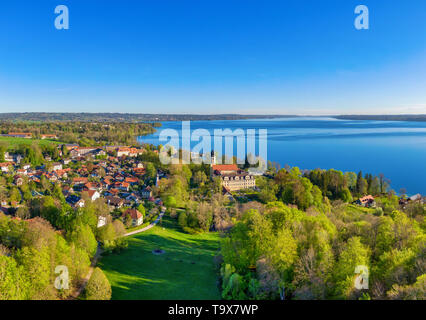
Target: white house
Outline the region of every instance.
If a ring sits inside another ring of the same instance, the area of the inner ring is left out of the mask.
[[[62,170],[62,168],[63,168],[61,163],[53,163],[52,165],[52,169],[53,171]]]
[[[100,193],[98,191],[94,190],[89,190],[87,191],[91,200],[94,201],[99,198],[100,198]]]
[[[105,225],[106,225],[107,219],[106,221],[106,217],[102,216],[98,216],[98,219],[97,228],[99,228]]]
[[[138,226],[142,224],[143,222],[143,216],[138,210],[134,209],[129,209],[123,213],[124,218],[125,216],[130,215],[130,218],[131,216],[133,226]]]
[[[0,168],[2,172],[9,172],[9,166],[13,165],[9,162],[5,162],[7,163],[0,163]]]

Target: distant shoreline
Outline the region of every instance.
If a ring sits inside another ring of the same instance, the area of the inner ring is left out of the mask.
[[[346,120],[366,120],[387,121],[408,121],[425,122],[426,120],[426,114],[416,114],[418,115],[410,114],[402,114],[398,115],[344,115],[330,116],[337,119]]]
[[[271,115],[254,114],[250,115],[240,114],[183,114],[159,114],[137,113],[60,113],[38,112],[32,112],[28,113],[0,113],[0,121],[32,121],[37,122],[41,121],[62,122],[72,121],[91,122],[152,122],[175,121],[188,121],[233,120],[267,119],[313,117],[320,118],[333,118],[343,120],[364,120],[387,121],[411,121],[426,122],[426,114],[411,114],[389,115],[287,115],[283,114],[279,115],[275,114]]]

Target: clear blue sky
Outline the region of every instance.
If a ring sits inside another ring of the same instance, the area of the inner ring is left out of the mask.
[[[426,1],[422,0],[356,0],[282,0],[278,1],[258,0],[148,0],[144,1],[116,0],[58,0],[22,1],[2,1],[0,8],[0,112],[20,112],[43,111],[77,112],[198,113],[346,114],[351,113],[426,113]],[[354,8],[360,4],[368,5],[370,12],[370,30],[354,29]],[[70,12],[70,30],[54,29],[54,8],[61,4],[67,5]]]

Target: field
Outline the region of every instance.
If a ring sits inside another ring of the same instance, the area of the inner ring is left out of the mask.
[[[8,145],[8,149],[12,149],[16,146],[22,144],[26,145],[30,145],[34,142],[36,142],[40,145],[59,144],[60,142],[50,140],[46,139],[45,140],[31,139],[22,138],[8,137],[4,137],[0,136],[0,144],[5,143]]]
[[[144,300],[157,299],[163,300],[172,299],[182,300],[187,299],[220,299],[220,294],[217,285],[217,275],[214,267],[213,258],[217,252],[219,236],[214,233],[191,235],[182,233],[175,221],[168,217],[163,217],[162,226],[158,225],[147,231],[129,238],[129,248],[118,254],[107,255],[100,260],[99,265],[108,277],[112,287],[112,299]],[[158,256],[151,252],[157,249],[161,249],[166,252]]]

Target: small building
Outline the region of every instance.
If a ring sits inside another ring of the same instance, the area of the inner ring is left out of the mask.
[[[55,140],[59,138],[56,135],[52,134],[41,134],[41,136],[40,136],[42,140],[46,139],[50,139]]]
[[[355,201],[356,204],[365,207],[375,207],[376,204],[373,196],[372,195],[368,195],[363,197]]]
[[[12,154],[8,152],[5,152],[4,157],[5,161],[8,162],[13,162],[18,164],[22,161],[24,157],[20,154],[14,153],[16,154]]]
[[[66,202],[72,206],[72,207],[76,208],[80,208],[84,207],[85,203],[84,200],[79,197],[75,195],[71,195],[66,198]]]
[[[10,162],[6,162],[4,163],[0,163],[0,167],[1,171],[6,173],[9,172],[9,167],[13,165],[14,164]]]
[[[17,175],[14,178],[14,184],[17,186],[22,186],[24,182],[24,180],[21,176]]]
[[[4,135],[3,136],[19,138],[23,138],[30,139],[32,138],[32,134],[31,133],[21,132],[9,132],[8,134]]]
[[[96,149],[92,152],[94,156],[106,156],[106,152],[103,149],[99,148],[97,149]]]
[[[143,216],[138,210],[134,209],[129,209],[124,212],[123,217],[130,215],[130,216],[132,220],[132,225],[134,226],[138,226],[142,224],[143,222]]]
[[[124,200],[121,198],[114,196],[109,196],[105,197],[106,200],[108,205],[112,206],[119,209],[120,208],[124,205]]]
[[[72,183],[76,185],[83,185],[87,183],[88,182],[88,178],[86,177],[77,177],[72,180]]]
[[[128,177],[123,180],[127,183],[131,184],[129,185],[134,185],[138,184],[139,180],[138,178],[134,177]]]
[[[410,197],[409,196],[409,201],[415,201],[419,202],[422,201],[422,196],[421,194],[418,194],[414,195]]]
[[[152,190],[150,186],[147,187],[142,189],[141,194],[142,198],[146,199],[150,199],[148,198],[152,197]]]
[[[62,168],[63,168],[61,163],[55,162],[57,163],[52,163],[52,171],[62,170]]]
[[[94,190],[88,190],[87,192],[89,196],[89,198],[93,201],[98,200],[96,199],[100,198],[100,195],[98,191]]]

